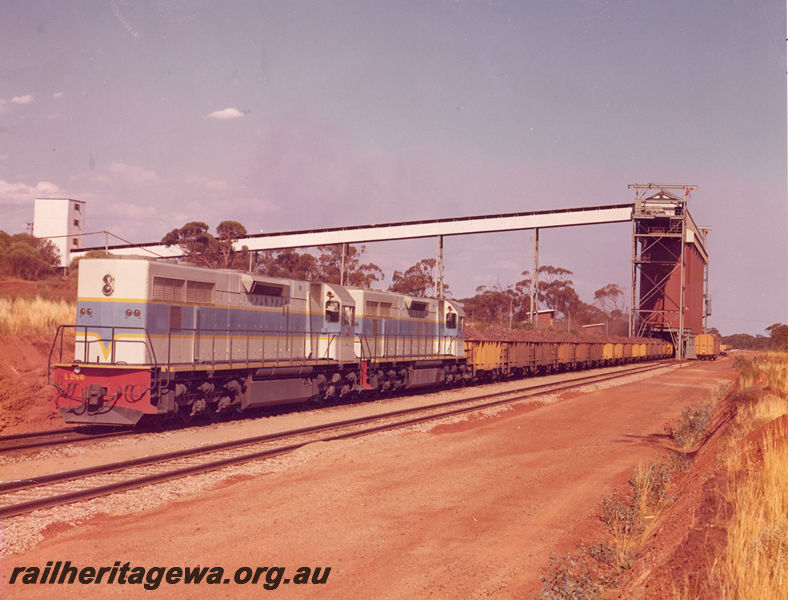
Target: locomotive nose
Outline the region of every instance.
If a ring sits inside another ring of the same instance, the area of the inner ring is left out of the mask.
[[[104,404],[108,389],[98,384],[89,384],[83,393],[83,398],[86,402],[89,409],[98,409]]]

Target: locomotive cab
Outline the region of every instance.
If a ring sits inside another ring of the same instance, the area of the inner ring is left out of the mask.
[[[309,284],[309,330],[310,346],[309,355],[314,359],[328,359],[342,362],[354,360],[354,340],[356,333],[356,303],[349,293],[343,287],[333,284],[313,282]]]
[[[464,327],[465,315],[461,306],[454,302],[449,300],[441,300],[438,304],[438,336],[436,340],[438,354],[449,355],[459,357],[464,356]]]

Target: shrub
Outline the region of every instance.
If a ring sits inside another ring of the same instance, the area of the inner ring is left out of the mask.
[[[602,591],[602,585],[597,579],[590,563],[590,556],[586,553],[581,551],[562,555],[551,555],[548,572],[542,576],[542,590],[539,597],[548,600],[589,600],[597,597]]]
[[[685,407],[678,421],[675,425],[666,425],[665,432],[681,449],[685,450],[695,445],[701,438],[704,434],[711,420],[711,416],[713,411],[713,406],[710,404],[700,407]]]

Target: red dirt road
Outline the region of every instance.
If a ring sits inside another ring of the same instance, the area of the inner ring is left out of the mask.
[[[279,598],[527,598],[538,595],[541,573],[551,553],[571,550],[598,531],[597,506],[613,489],[624,485],[638,462],[658,458],[669,445],[662,428],[687,406],[706,403],[718,384],[735,378],[730,359],[709,363],[695,363],[639,382],[567,398],[549,405],[526,405],[491,416],[437,426],[428,431],[413,430],[309,447],[310,460],[283,472],[231,481],[199,497],[191,497],[149,513],[97,517],[79,526],[55,532],[30,551],[3,558],[0,567],[0,593],[6,597],[143,596],[147,598],[259,597],[270,593]],[[228,578],[240,566],[283,566],[291,577],[298,566],[331,566],[329,579],[323,586],[284,584],[271,593],[260,586],[163,584],[153,593],[137,585],[8,585],[14,566],[41,566],[59,559],[80,566],[112,566],[115,560],[137,566],[222,566]]]

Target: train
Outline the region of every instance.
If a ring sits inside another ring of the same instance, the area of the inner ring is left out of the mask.
[[[671,344],[656,340],[545,342],[479,340],[466,337],[463,307],[454,300],[427,298],[321,282],[296,280],[225,269],[209,269],[185,264],[132,257],[83,259],[79,265],[76,323],[59,325],[49,354],[48,379],[53,388],[52,407],[71,425],[128,426],[170,420],[185,422],[198,417],[294,403],[327,403],[339,398],[383,395],[409,389],[443,386],[664,358],[674,353]]]
[[[721,341],[720,337],[714,334],[705,333],[696,335],[694,341],[694,345],[695,357],[700,360],[716,360],[722,353]]]

